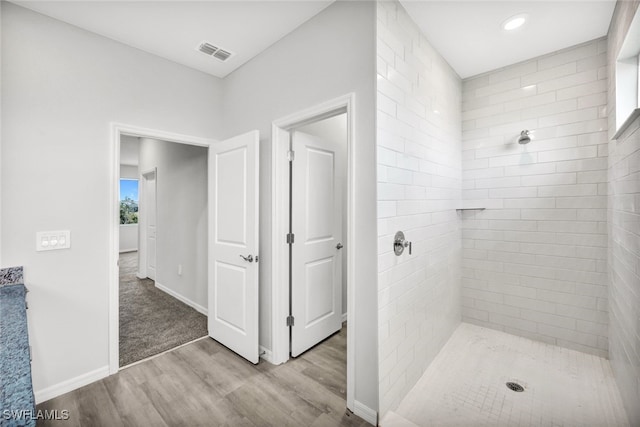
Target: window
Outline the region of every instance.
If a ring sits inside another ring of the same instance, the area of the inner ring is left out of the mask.
[[[616,82],[616,133],[613,139],[617,139],[625,130],[640,114],[640,8],[636,13],[632,21],[627,34],[623,42],[615,64]]]
[[[120,179],[120,224],[138,224],[138,203],[139,199],[138,192],[138,179]]]

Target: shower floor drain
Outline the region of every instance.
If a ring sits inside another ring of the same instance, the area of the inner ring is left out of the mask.
[[[520,384],[513,382],[507,382],[506,385],[509,389],[515,392],[523,392],[524,390],[524,386],[523,388]]]

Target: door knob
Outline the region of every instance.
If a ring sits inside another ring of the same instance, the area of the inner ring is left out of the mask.
[[[242,255],[238,255],[244,260],[248,262],[253,262],[254,259],[252,255],[250,255],[246,257]]]
[[[337,248],[338,250],[343,248],[343,247],[342,243],[338,243],[336,246],[336,250]]]

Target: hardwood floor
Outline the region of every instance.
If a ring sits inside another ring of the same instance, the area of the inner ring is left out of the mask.
[[[66,427],[164,426],[363,426],[370,425],[360,418],[346,411],[346,325],[342,330],[314,348],[282,365],[275,366],[265,362],[253,365],[210,338],[205,338],[125,369],[107,378],[38,405],[39,410],[69,410],[70,419],[65,421],[40,421],[39,426],[61,425]]]

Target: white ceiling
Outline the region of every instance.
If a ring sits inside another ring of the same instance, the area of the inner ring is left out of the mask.
[[[230,73],[331,4],[333,0],[285,1],[33,1],[11,0],[14,3],[90,31],[215,76],[223,77]],[[203,40],[235,54],[224,63],[195,50]]]
[[[247,1],[242,0],[220,1],[212,0],[194,1],[35,1],[11,0],[17,4],[159,56],[219,77],[224,77],[331,4],[333,0]],[[506,0],[496,1],[474,0],[400,0],[430,41],[462,78],[472,76],[606,35],[616,0],[546,0],[520,1]],[[221,62],[196,50],[201,41],[207,41],[235,54],[226,62]],[[502,31],[501,24],[505,19],[521,12],[529,13],[529,19],[525,26],[511,32]]]
[[[594,39],[606,35],[615,5],[615,0],[529,1],[431,1],[399,0],[431,43],[462,78],[469,77]],[[528,13],[529,19],[523,27],[510,32],[503,31],[501,24],[504,20],[522,12]]]

